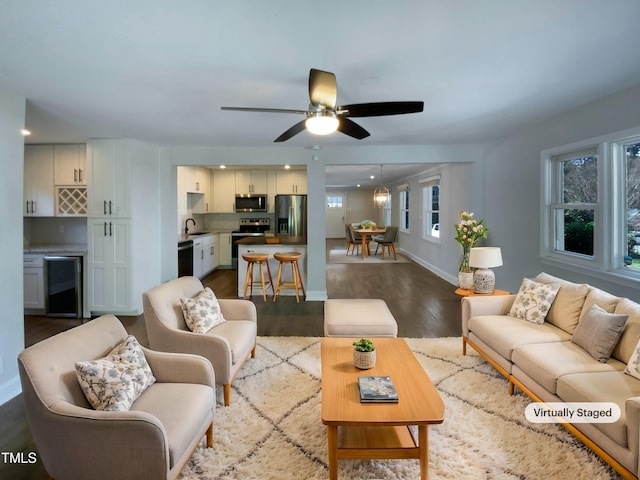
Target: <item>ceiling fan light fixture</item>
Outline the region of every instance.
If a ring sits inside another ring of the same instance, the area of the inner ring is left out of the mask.
[[[327,135],[336,131],[338,127],[339,121],[334,111],[329,110],[322,110],[315,112],[311,112],[305,122],[306,129],[311,133],[318,135]]]

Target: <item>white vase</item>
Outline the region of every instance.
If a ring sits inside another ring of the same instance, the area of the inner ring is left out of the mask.
[[[458,275],[458,284],[461,289],[469,290],[473,287],[474,283],[474,281],[473,272],[459,272]]]
[[[354,365],[358,368],[363,370],[373,368],[376,362],[376,351],[374,350],[370,352],[364,352],[358,351],[354,349],[353,352]]]

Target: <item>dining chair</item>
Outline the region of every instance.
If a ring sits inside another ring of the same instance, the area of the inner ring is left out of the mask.
[[[347,225],[350,231],[352,241],[356,247],[356,254],[358,254],[358,247],[362,247],[362,238],[361,234],[356,231],[352,225],[348,224]],[[370,238],[366,238],[365,248],[367,249],[367,254],[370,255]]]
[[[395,243],[397,239],[398,226],[390,226],[386,228],[384,235],[379,235],[372,238],[373,241],[377,242],[376,250],[374,254],[377,254],[379,246],[383,247],[381,253],[383,259],[384,257],[385,246],[389,254],[393,253],[394,259],[397,259],[395,247]]]

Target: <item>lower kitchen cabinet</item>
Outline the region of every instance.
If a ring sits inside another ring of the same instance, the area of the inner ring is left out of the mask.
[[[213,235],[204,235],[198,238],[193,241],[193,275],[199,278],[202,278],[211,272],[215,267],[215,248]]]
[[[93,312],[128,312],[132,310],[132,301],[131,297],[132,285],[131,256],[131,223],[129,219],[89,219],[88,224],[88,246],[89,256],[88,260],[89,278],[89,309]]]
[[[40,311],[45,309],[44,286],[44,264],[42,255],[31,255],[25,254],[23,261],[24,268],[23,272],[24,294],[24,309],[27,311],[36,310]]]
[[[218,266],[223,267],[230,267],[232,264],[232,254],[231,233],[218,233]]]

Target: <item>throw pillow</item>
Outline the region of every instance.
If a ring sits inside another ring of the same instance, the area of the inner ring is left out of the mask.
[[[144,390],[156,381],[144,355],[142,348],[134,336],[128,336],[125,340],[114,348],[106,357],[93,361],[82,361],[75,364],[76,374],[81,388],[87,399],[94,409],[108,411],[127,411]]]
[[[543,272],[534,278],[534,281],[547,284],[552,283],[556,283],[560,285],[557,295],[547,315],[546,321],[560,328],[570,334],[573,334],[578,324],[585,300],[589,292],[590,287],[586,284],[578,284],[566,281]]]
[[[560,286],[559,284],[546,284],[535,282],[529,279],[524,278],[517,295],[508,315],[519,318],[538,324],[544,323],[547,314],[556,296]]]
[[[186,325],[192,331],[196,333],[205,333],[215,326],[225,321],[220,308],[218,300],[212,290],[208,286],[205,289],[193,298],[180,298],[180,302]]]
[[[611,355],[623,332],[628,316],[623,314],[612,314],[607,312],[596,304],[594,304],[584,313],[572,337],[571,341],[585,350],[593,357],[600,362],[607,362]]]
[[[640,342],[639,340],[625,368],[624,372],[636,378],[640,379]]]

